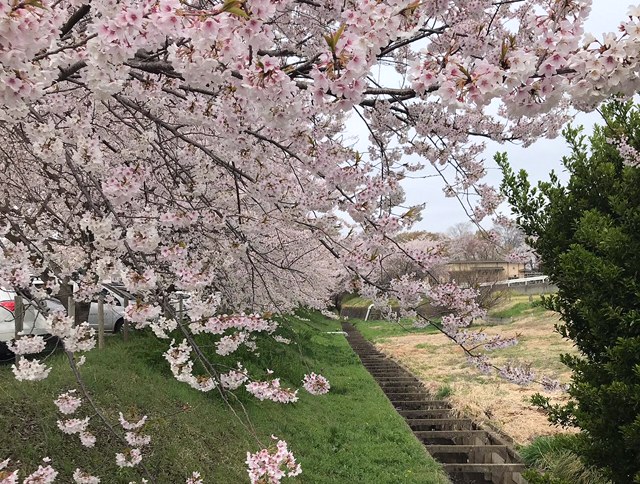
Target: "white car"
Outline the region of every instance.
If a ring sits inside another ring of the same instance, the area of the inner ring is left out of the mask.
[[[103,285],[102,293],[105,297],[104,308],[104,328],[105,332],[109,332],[118,333],[121,329],[124,323],[124,304],[122,296],[106,285]],[[87,321],[92,328],[98,329],[98,301],[92,301]]]
[[[104,326],[105,332],[111,332],[116,333],[120,331],[124,323],[124,318],[123,295],[115,291],[108,285],[104,284],[101,294],[105,297],[104,310]],[[97,299],[91,302],[89,313],[87,321],[92,328],[98,329],[98,304]],[[37,287],[45,284],[37,279],[32,282]],[[56,299],[52,299],[56,302],[61,303]]]
[[[16,293],[13,289],[0,288],[0,352],[6,352],[6,343],[15,338],[15,301]],[[119,333],[124,321],[123,295],[106,286],[103,289],[103,293],[109,301],[104,303],[104,324],[105,332]],[[48,334],[45,322],[45,316],[35,303],[24,297],[22,297],[25,312],[24,316],[22,334],[44,335]],[[98,301],[92,301],[87,321],[94,329],[98,329]],[[64,306],[56,298],[49,298],[45,302],[49,310],[64,310]]]
[[[15,320],[14,316],[16,295],[15,291],[1,288],[0,291],[0,342],[7,342],[15,337]],[[24,317],[22,333],[42,335],[47,334],[45,323],[45,317],[41,310],[32,302],[23,297],[22,299],[25,312]],[[51,299],[47,301],[47,306],[51,309],[59,309],[63,307],[57,300]]]

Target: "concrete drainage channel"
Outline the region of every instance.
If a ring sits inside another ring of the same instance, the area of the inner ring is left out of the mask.
[[[371,373],[399,414],[403,416],[417,438],[423,443],[430,454],[441,463],[453,482],[457,484],[528,484],[521,474],[525,468],[515,452],[498,434],[491,430],[476,424],[469,418],[453,418],[451,409],[446,401],[434,399],[414,375],[380,352],[369,342],[350,323],[343,323],[343,328],[347,335],[347,339],[367,370]]]

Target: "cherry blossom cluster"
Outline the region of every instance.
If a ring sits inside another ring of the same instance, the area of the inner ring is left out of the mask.
[[[43,461],[46,465],[40,465],[36,471],[25,477],[25,479],[21,482],[24,484],[49,484],[54,482],[58,474],[58,472],[49,464],[50,459],[45,457]],[[3,484],[18,484],[19,480],[19,470],[17,469],[10,471],[10,459],[0,461],[0,482]]]
[[[57,426],[62,432],[69,435],[78,435],[83,446],[90,448],[94,447],[96,440],[95,435],[88,431],[88,427],[90,420],[89,416],[82,418],[67,418],[63,420],[57,420]],[[71,415],[75,413],[82,404],[82,399],[75,396],[75,390],[71,390],[65,393],[60,394],[54,402],[59,411],[65,415]]]
[[[237,315],[224,315],[212,317],[206,320],[191,323],[189,327],[194,334],[207,333],[215,335],[222,334],[228,330],[236,330],[247,333],[254,332],[265,332],[269,334],[276,330],[278,326],[275,321],[270,321],[257,314],[252,314],[246,315],[242,313]]]
[[[518,263],[526,263],[530,261],[534,258],[534,254],[530,248],[525,246],[521,246],[507,255],[505,258],[508,261]]]
[[[68,352],[82,352],[91,350],[95,345],[95,330],[90,328],[86,322],[75,327],[73,320],[60,312],[53,312],[45,318],[45,326],[49,334],[59,338]],[[21,358],[11,367],[17,380],[36,381],[41,380],[47,377],[51,369],[36,359],[29,360]],[[37,354],[43,351],[46,345],[44,338],[38,335],[24,335],[9,343],[8,348],[17,355]]]
[[[288,338],[284,337],[280,335],[274,335],[273,338],[276,342],[281,343],[287,345],[291,343],[291,340]]]
[[[45,466],[40,465],[36,471],[26,477],[22,482],[24,484],[49,484],[55,482],[59,473],[50,464],[50,458],[43,458]],[[0,461],[0,483],[5,484],[19,484],[18,469],[9,472],[10,460]],[[91,475],[79,468],[76,468],[72,476],[74,484],[98,484],[101,482],[100,478]]]
[[[607,140],[607,142],[616,147],[625,164],[629,166],[636,166],[636,167],[640,165],[640,154],[634,147],[629,144],[629,140],[624,137],[620,137],[616,139]]]
[[[474,348],[481,347],[486,351],[490,351],[507,348],[518,344],[518,339],[515,337],[504,337],[500,335],[489,335],[483,332],[477,331],[473,332],[466,330],[459,330],[454,336],[456,342],[461,345],[468,348],[473,347]]]
[[[193,361],[191,361],[190,356],[193,350],[189,343],[185,340],[176,346],[174,340],[172,340],[170,347],[164,354],[165,358],[170,363],[170,368],[174,376],[177,380],[188,384],[193,388],[203,392],[207,392],[217,387],[218,383],[215,379],[210,376],[206,376],[202,375],[198,376],[193,375]]]
[[[19,339],[10,341],[7,346],[10,351],[17,355],[36,354],[41,352],[46,348],[46,343],[43,337],[39,335],[22,335]]]
[[[544,389],[545,391],[550,392],[560,392],[565,391],[569,388],[567,384],[563,384],[557,380],[550,378],[544,375],[540,380],[540,384]]]
[[[467,358],[468,362],[482,373],[487,375],[493,373],[494,367],[486,356],[481,354],[477,354],[473,355],[469,355]]]
[[[235,390],[239,388],[243,383],[249,379],[246,371],[243,367],[241,363],[238,362],[237,369],[232,369],[226,373],[220,374],[220,382],[223,388],[230,390]]]
[[[171,332],[175,330],[179,326],[176,320],[171,318],[167,318],[160,316],[147,323],[148,325],[154,333],[156,337],[163,339],[168,339]],[[138,323],[135,328],[141,328],[145,326],[145,324]]]
[[[101,479],[86,472],[80,468],[76,468],[72,476],[74,480],[75,484],[99,484],[101,481]]]
[[[82,403],[82,399],[76,396],[75,397],[76,390],[71,390],[67,392],[59,395],[57,399],[54,402],[59,411],[63,414],[68,415],[73,414],[79,408]]]
[[[427,293],[433,306],[442,308],[453,312],[442,317],[442,326],[445,332],[450,335],[455,335],[460,328],[468,326],[474,319],[479,318],[485,315],[485,311],[480,307],[477,301],[477,291],[472,288],[465,288],[460,286],[454,282],[447,282],[430,287]]]
[[[125,435],[125,439],[131,447],[120,453],[115,453],[116,464],[120,467],[134,467],[142,462],[142,452],[141,447],[148,445],[151,440],[149,436],[140,433],[140,430],[146,422],[148,416],[144,416],[140,419],[134,422],[127,421],[124,417],[122,413],[119,413],[119,420],[121,427],[126,431]]]
[[[17,363],[12,365],[12,370],[17,380],[22,381],[37,381],[45,379],[51,371],[51,368],[42,363],[37,360],[28,360],[22,357]]]
[[[148,303],[138,299],[133,303],[128,305],[125,309],[125,315],[129,321],[133,322],[140,328],[141,328],[147,325],[161,314],[161,309],[159,306]]]
[[[328,393],[330,389],[330,385],[328,380],[323,376],[312,372],[312,373],[304,375],[303,386],[307,392],[313,395],[322,395]]]
[[[248,452],[246,461],[249,477],[252,484],[264,483],[273,484],[279,484],[284,477],[294,477],[302,473],[301,465],[297,463],[293,454],[289,449],[286,442],[272,435],[273,440],[278,440],[274,448],[265,448],[253,454]]]
[[[204,484],[204,482],[201,476],[200,472],[194,471],[190,477],[185,481],[185,484]]]
[[[216,351],[219,355],[226,356],[235,352],[243,345],[252,351],[256,351],[255,337],[250,333],[256,333],[265,332],[270,335],[277,329],[278,325],[275,321],[270,321],[257,314],[246,315],[243,313],[236,315],[226,315],[217,316],[190,323],[189,327],[194,334],[206,333],[214,335],[220,335],[231,330],[236,330],[230,334],[227,334],[221,337],[216,343]]]
[[[298,401],[297,390],[293,390],[289,388],[282,387],[279,377],[274,379],[262,381],[252,381],[245,385],[245,389],[251,394],[260,400],[268,400],[280,403],[294,403]]]
[[[96,346],[95,335],[95,330],[85,322],[76,326],[73,319],[58,311],[54,311],[47,316],[46,321],[46,327],[49,333],[62,341],[66,350],[70,352],[84,352],[89,351]]]
[[[500,376],[508,380],[517,384],[523,385],[527,385],[535,380],[535,373],[532,369],[527,367],[517,366],[511,364],[507,364],[499,369]]]
[[[121,277],[124,284],[128,291],[129,291],[133,294],[140,294],[155,289],[157,282],[157,276],[152,268],[148,268],[141,274],[132,270],[125,271]]]

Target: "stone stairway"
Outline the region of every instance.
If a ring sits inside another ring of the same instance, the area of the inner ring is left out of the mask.
[[[454,416],[450,407],[446,401],[434,399],[414,375],[397,363],[380,352],[369,342],[349,323],[343,323],[343,329],[347,334],[347,339],[367,370],[369,371],[398,412],[403,416],[415,435],[425,446],[428,452],[441,463],[454,484],[528,484],[521,474],[526,469],[515,452],[500,435],[490,429],[476,424],[471,419]]]

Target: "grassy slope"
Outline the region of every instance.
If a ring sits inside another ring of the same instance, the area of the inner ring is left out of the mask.
[[[289,482],[328,483],[432,483],[447,482],[437,465],[413,436],[348,346],[343,336],[324,333],[339,330],[339,323],[311,315],[311,321],[289,321],[279,332],[297,342],[288,346],[262,341],[260,361],[280,375],[287,387],[297,385],[305,372],[316,371],[328,377],[332,385],[331,393],[315,398],[302,390],[299,403],[291,405],[261,402],[249,397],[244,390],[238,391],[239,401],[232,405],[242,415],[241,402],[258,438],[268,444],[271,433],[287,440],[303,468],[303,475]],[[116,422],[118,411],[150,415],[145,430],[154,438],[144,461],[159,483],[180,483],[193,470],[201,471],[206,481],[227,484],[248,482],[244,461],[247,450],[254,451],[260,447],[216,393],[201,394],[173,380],[161,355],[167,345],[148,335],[138,334],[127,345],[112,337],[104,351],[90,353],[83,369],[84,377],[99,406]],[[100,436],[95,449],[87,450],[81,447],[76,436],[64,436],[56,427],[57,416],[52,402],[59,388],[73,388],[74,384],[63,355],[55,354],[48,359],[54,368],[47,380],[37,383],[16,383],[7,364],[0,368],[0,458],[9,457],[21,460],[25,469],[33,470],[43,456],[49,456],[60,473],[59,482],[71,482],[70,475],[78,465],[97,475],[110,476],[102,482],[123,483],[140,479],[140,475],[130,470],[118,470],[113,455],[124,447],[114,438]],[[259,372],[257,358],[247,355],[249,368]],[[90,425],[96,430],[101,426],[95,417]]]
[[[371,300],[365,299],[359,296],[355,296],[351,295],[347,299],[343,299],[342,304],[341,302],[342,307],[347,308],[365,308],[371,305]],[[391,307],[397,306],[397,300],[391,299],[390,303]]]
[[[357,319],[349,320],[362,334],[366,339],[380,343],[385,342],[387,338],[402,336],[407,336],[413,334],[429,334],[439,332],[432,326],[428,326],[424,328],[417,328],[413,327],[413,321],[401,320],[399,323],[390,321],[366,321]]]
[[[517,318],[525,316],[542,315],[546,312],[545,308],[540,304],[540,298],[536,297],[533,303],[528,301],[528,296],[513,296],[506,302],[501,304],[495,309],[489,312],[488,316],[499,318]]]

